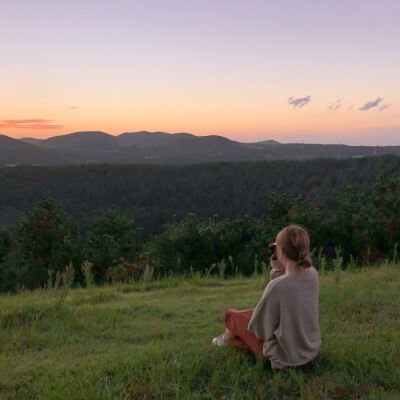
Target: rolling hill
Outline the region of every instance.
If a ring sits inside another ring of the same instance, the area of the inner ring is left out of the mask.
[[[58,165],[60,161],[60,153],[39,147],[35,145],[3,135],[0,135],[0,166],[11,165],[33,165],[37,164],[46,165]]]
[[[57,136],[46,139],[39,142],[36,144],[40,147],[51,149],[67,150],[75,152],[96,152],[120,150],[122,147],[117,141],[116,137],[99,131],[88,131],[86,132],[77,132],[65,135]]]
[[[0,165],[14,164],[23,165],[39,164],[44,165],[117,164],[160,164],[202,163],[220,161],[298,160],[320,158],[336,158],[343,159],[351,157],[361,157],[388,154],[400,155],[400,146],[352,146],[332,144],[332,145],[293,143],[283,144],[273,140],[268,140],[256,143],[240,143],[218,135],[198,136],[188,133],[145,132],[127,132],[117,136],[98,131],[88,131],[78,132],[53,137],[43,140],[36,140],[32,138],[25,138],[18,140],[3,135],[0,144]]]
[[[44,139],[39,139],[31,137],[24,137],[20,139],[22,141],[26,143],[32,144],[36,144],[35,145],[39,143],[39,142],[43,140]]]

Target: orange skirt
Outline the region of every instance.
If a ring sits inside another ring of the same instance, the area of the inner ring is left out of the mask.
[[[263,347],[264,341],[259,339],[251,332],[247,328],[254,311],[254,309],[248,309],[239,311],[234,309],[228,309],[225,314],[225,326],[239,338],[231,343],[240,348],[253,353],[258,354],[265,358],[263,354]]]

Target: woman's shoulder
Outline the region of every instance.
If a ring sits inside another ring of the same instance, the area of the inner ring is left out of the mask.
[[[311,273],[315,276],[313,277],[317,277],[318,279],[319,273],[318,275],[318,270],[313,266],[309,267],[308,269],[310,272]]]
[[[276,278],[275,278],[268,283],[264,291],[264,295],[265,295],[274,291],[274,287],[275,288],[281,284],[289,275],[284,274]]]
[[[292,276],[300,278],[307,278],[314,277],[318,277],[318,272],[314,266],[309,266],[311,267],[305,268],[300,272],[297,273],[293,275]]]
[[[280,276],[270,281],[267,285],[264,291],[264,295],[272,292],[278,290],[283,287],[287,286],[291,286],[294,281],[292,283],[292,279],[298,280],[298,279],[306,281],[313,280],[318,280],[319,278],[318,271],[312,265],[303,272],[290,275],[286,274]]]

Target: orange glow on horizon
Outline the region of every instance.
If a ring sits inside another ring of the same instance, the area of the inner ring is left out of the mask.
[[[329,134],[334,142],[336,134],[348,134],[360,139],[362,145],[362,132],[368,130],[394,128],[398,127],[396,107],[391,107],[381,113],[377,110],[361,111],[356,107],[348,111],[348,105],[341,110],[335,111],[311,103],[300,109],[294,109],[286,104],[268,107],[255,102],[249,102],[245,104],[232,102],[208,104],[200,101],[190,104],[163,103],[159,101],[145,101],[141,104],[124,103],[120,108],[113,107],[110,103],[68,107],[52,104],[45,105],[35,112],[43,115],[47,107],[49,119],[17,118],[21,115],[9,114],[15,119],[0,120],[0,133],[14,138],[31,137],[42,139],[82,131],[101,131],[115,136],[127,132],[147,131],[152,132],[161,131],[170,133],[187,132],[197,136],[218,135],[226,137],[232,140],[245,141],[286,138],[306,138],[311,135],[326,140]],[[33,111],[26,109],[26,113]]]

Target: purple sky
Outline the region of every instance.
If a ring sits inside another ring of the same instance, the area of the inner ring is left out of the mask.
[[[139,130],[185,131],[200,135],[217,134],[244,141],[267,139],[328,143],[375,144],[400,144],[400,44],[400,1],[370,1],[244,1],[173,0],[151,1],[107,1],[1,0],[0,5],[0,47],[2,58],[0,65],[0,133],[15,137],[27,136],[46,137],[79,130],[98,129],[114,134]],[[308,96],[309,100],[300,107],[295,103]],[[30,126],[20,121],[39,120]]]

